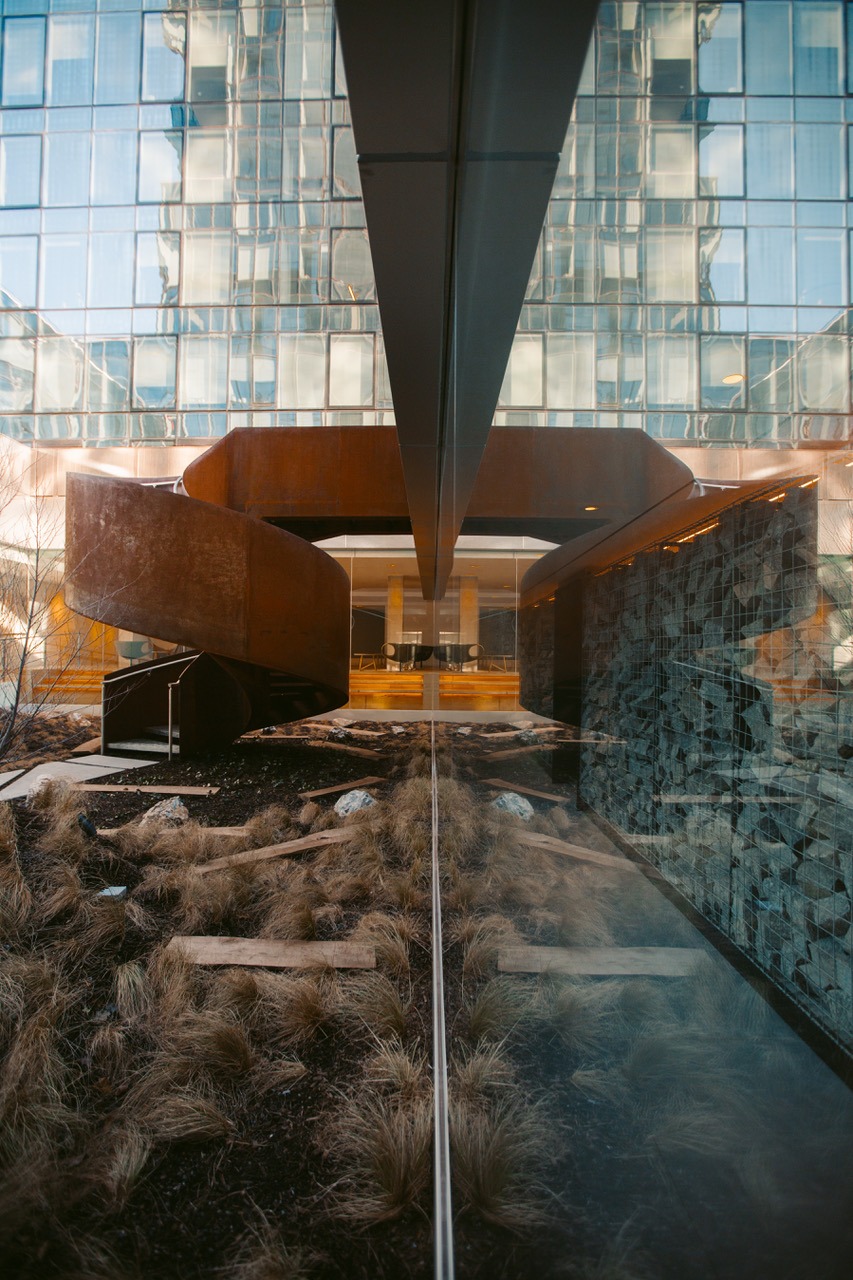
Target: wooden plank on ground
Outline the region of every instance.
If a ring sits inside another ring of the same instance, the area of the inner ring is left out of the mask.
[[[329,829],[285,842],[222,856],[205,863],[195,865],[194,870],[200,875],[238,865],[243,865],[283,857],[321,847],[328,844],[343,843],[352,839],[353,831],[351,827]]]
[[[505,760],[539,752],[554,750],[564,744],[553,742],[542,742],[537,744],[512,748],[488,753],[487,758],[490,761]]]
[[[497,970],[506,973],[555,973],[579,976],[642,976],[683,977],[692,974],[705,954],[701,949],[670,947],[577,947],[570,948],[522,946],[501,948],[498,953]]]
[[[320,740],[312,740],[309,745],[316,746],[325,750],[334,750],[365,758],[380,760],[385,758],[384,754],[373,749],[354,746],[348,744],[336,742],[330,742],[324,738]]]
[[[74,783],[72,789],[84,792],[103,792],[110,793],[119,792],[185,795],[209,796],[219,793],[220,787],[216,786],[200,787],[186,787],[159,785],[110,784],[100,784]]]
[[[384,782],[387,779],[377,776],[368,776],[355,780],[313,790],[299,792],[300,797],[308,799],[358,788],[363,788]]]
[[[560,724],[558,725],[532,726],[525,729],[515,728],[507,730],[490,732],[485,730],[477,730],[477,736],[487,741],[491,740],[495,741],[519,737],[523,733],[528,733],[532,732],[538,734],[566,732],[571,726]]]
[[[306,968],[320,966],[339,968],[372,969],[376,967],[375,947],[350,942],[332,941],[293,942],[233,937],[207,936],[174,936],[168,944],[167,950],[184,952],[197,965],[233,965],[275,968]]]
[[[625,857],[608,853],[567,842],[551,836],[535,832],[520,832],[518,838],[522,844],[583,862],[589,863],[632,874],[641,874],[637,865]]]
[[[101,747],[101,738],[98,736],[78,745],[72,749],[71,755],[89,754],[100,751]]]
[[[245,834],[245,826],[224,826],[222,827],[205,827],[201,828],[205,834],[220,837],[236,837]],[[115,835],[125,828],[98,828],[97,831],[98,836],[109,837]],[[136,823],[132,825],[140,825]]]
[[[532,788],[513,782],[498,778],[489,778],[482,780],[486,785],[516,792],[559,804],[569,803],[569,797],[546,792]]]

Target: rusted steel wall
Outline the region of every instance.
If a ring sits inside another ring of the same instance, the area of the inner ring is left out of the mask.
[[[270,519],[318,516],[404,518],[409,514],[396,431],[393,427],[322,427],[232,431],[188,467],[183,484],[191,496]],[[494,520],[497,533],[503,520],[586,517],[592,526],[602,520],[623,521],[691,488],[692,473],[653,439],[636,430],[584,429],[500,428],[491,433],[465,517]],[[597,507],[594,516],[584,511],[589,504]]]
[[[214,504],[110,478],[77,475],[68,477],[67,534],[67,600],[80,613],[134,631],[151,634],[245,662],[296,674],[302,678],[340,690],[344,701],[348,685],[349,641],[349,585],[346,573],[330,556],[293,535]]]

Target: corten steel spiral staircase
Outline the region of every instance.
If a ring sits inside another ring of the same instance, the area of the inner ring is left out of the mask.
[[[244,514],[183,494],[100,476],[74,475],[67,478],[67,601],[80,613],[134,632],[155,635],[188,647],[187,651],[111,673],[104,680],[102,737],[104,748],[129,743],[157,748],[172,723],[180,752],[185,755],[227,744],[246,730],[330,710],[348,700],[349,584],[345,571],[330,557],[302,539]]]

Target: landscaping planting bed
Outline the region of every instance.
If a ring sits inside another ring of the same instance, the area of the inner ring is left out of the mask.
[[[429,916],[431,809],[429,727],[368,739],[340,730],[335,747],[370,741],[386,759],[377,761],[314,745],[326,728],[250,739],[211,759],[153,764],[144,782],[220,786],[217,795],[185,797],[191,820],[176,829],[137,821],[158,797],[146,793],[78,793],[54,783],[32,801],[0,807],[0,1035],[6,1057],[0,1078],[0,1252],[4,1273],[21,1280],[222,1277],[226,1280],[426,1276],[432,1273],[432,1111]],[[712,955],[690,978],[598,979],[498,973],[502,946],[696,947],[696,934],[640,875],[566,859],[524,840],[531,832],[616,854],[575,806],[535,798],[529,822],[494,809],[488,751],[513,740],[439,725],[437,761],[457,1271],[464,1278],[604,1280],[843,1276],[849,1263],[850,1219],[845,1213],[853,1126],[847,1093],[746,986]],[[357,942],[376,948],[375,972],[200,967],[163,949],[173,934]],[[201,875],[194,868],[238,850],[265,848],[336,826],[352,839]],[[298,794],[365,776],[387,779],[369,788],[377,803],[343,820],[333,814],[338,791],[307,803]],[[500,776],[552,793],[569,793],[542,773],[536,754],[502,762]],[[128,888],[123,902],[97,898],[108,884]],[[108,836],[87,836],[77,821],[81,811]],[[214,836],[205,827],[245,827],[238,835]]]

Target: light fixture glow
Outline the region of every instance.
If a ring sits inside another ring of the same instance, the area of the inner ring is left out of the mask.
[[[737,385],[745,381],[745,375],[740,372],[734,372],[724,376],[721,382],[725,385]]]
[[[590,506],[585,506],[584,511],[590,512],[597,511],[598,507],[594,505],[588,505]]]

